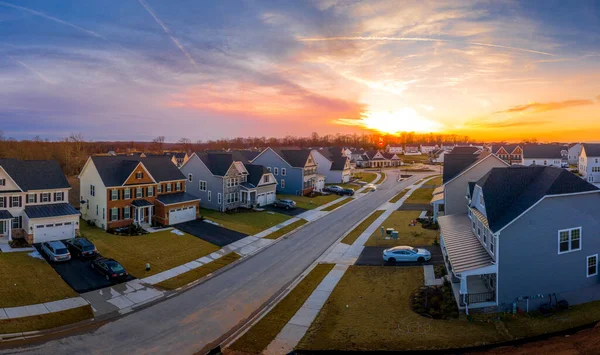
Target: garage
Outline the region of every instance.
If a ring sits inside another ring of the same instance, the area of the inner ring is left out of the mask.
[[[196,206],[189,206],[191,207],[186,207],[174,208],[169,210],[169,224],[171,225],[185,222],[197,219],[196,218]]]
[[[266,205],[267,198],[265,193],[261,193],[263,194],[258,194],[257,198],[257,202],[258,206],[262,206]]]
[[[268,194],[267,192],[266,203],[268,205],[272,204],[275,200],[275,192],[269,192]]]
[[[75,230],[73,222],[65,222],[61,223],[56,223],[40,224],[36,225],[33,229],[33,239],[35,243],[40,243],[49,241],[62,240],[71,238],[75,237]]]

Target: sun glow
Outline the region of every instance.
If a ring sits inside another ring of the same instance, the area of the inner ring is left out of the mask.
[[[395,111],[369,112],[358,121],[358,125],[364,126],[366,128],[389,134],[396,134],[400,132],[413,132],[426,133],[439,131],[443,126],[439,123],[423,117],[418,114],[413,108],[403,108],[402,109]]]

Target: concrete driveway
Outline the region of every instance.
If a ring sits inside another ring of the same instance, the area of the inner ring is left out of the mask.
[[[271,205],[260,207],[268,211],[269,211],[278,213],[294,217],[299,215],[307,211],[307,210],[302,208],[296,207],[297,208],[287,210],[282,208],[275,207]]]
[[[235,231],[210,223],[198,219],[174,225],[173,227],[211,243],[221,247],[228,245],[248,236],[249,235]]]
[[[428,262],[409,262],[395,263],[385,262],[382,257],[383,250],[387,248],[381,247],[365,247],[355,264],[361,266],[417,266],[428,265],[443,264],[443,256],[440,247],[431,245],[427,246],[416,246],[419,248],[423,248],[429,250],[433,256]]]

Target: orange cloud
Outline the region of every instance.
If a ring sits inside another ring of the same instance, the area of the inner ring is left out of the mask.
[[[515,106],[505,110],[494,112],[494,114],[503,113],[528,112],[537,113],[550,111],[557,110],[574,107],[594,104],[594,100],[565,100],[567,101],[556,102],[538,103],[534,103],[523,105]]]

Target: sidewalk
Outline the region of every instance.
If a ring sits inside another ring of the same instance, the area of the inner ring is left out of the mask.
[[[81,297],[72,298],[61,300],[38,304],[16,307],[0,308],[0,320],[13,319],[44,314],[62,311],[89,305],[87,301]]]

